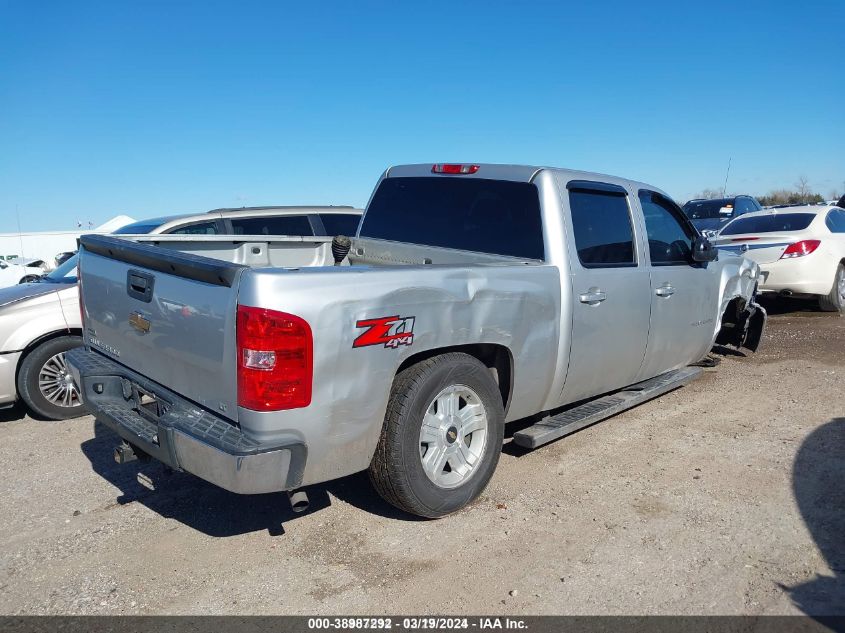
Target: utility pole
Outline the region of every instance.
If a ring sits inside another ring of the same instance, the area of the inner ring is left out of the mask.
[[[729,174],[730,172],[731,162],[732,158],[730,156],[729,159],[726,175],[722,193],[722,197],[726,197],[726,189],[728,181]]]

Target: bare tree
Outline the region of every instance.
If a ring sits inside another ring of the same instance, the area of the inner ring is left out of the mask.
[[[809,196],[811,192],[808,179],[802,175],[795,184],[796,190],[800,202],[805,203],[808,201]]]
[[[706,188],[699,193],[693,196],[694,199],[712,199],[719,198],[723,197],[721,190],[717,189]]]

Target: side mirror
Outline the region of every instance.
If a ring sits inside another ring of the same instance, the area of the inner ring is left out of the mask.
[[[718,251],[706,237],[702,236],[696,236],[692,242],[692,257],[695,262],[705,262],[716,261],[718,258]]]

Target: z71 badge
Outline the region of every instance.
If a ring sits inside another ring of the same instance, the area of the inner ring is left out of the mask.
[[[377,345],[382,345],[386,348],[396,348],[401,345],[411,345],[413,341],[413,332],[415,317],[391,316],[357,321],[356,328],[366,328],[366,331],[359,335],[353,342],[353,348]]]

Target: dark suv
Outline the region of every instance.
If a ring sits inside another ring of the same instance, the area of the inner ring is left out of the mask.
[[[690,200],[683,206],[683,210],[698,230],[705,235],[711,235],[717,232],[732,219],[749,212],[758,211],[763,208],[756,199],[747,195],[740,195],[731,197],[711,199],[698,199]]]

